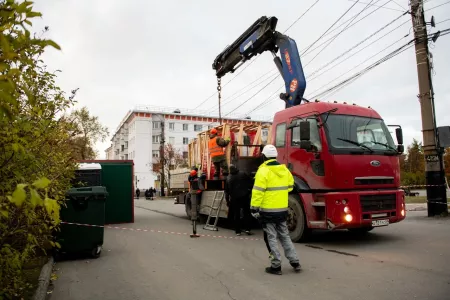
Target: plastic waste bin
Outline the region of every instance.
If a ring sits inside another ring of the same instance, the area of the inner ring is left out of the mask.
[[[66,194],[66,207],[61,206],[60,218],[64,222],[80,224],[80,225],[61,223],[61,231],[57,239],[61,246],[60,252],[65,253],[73,253],[86,252],[91,254],[95,259],[100,256],[104,239],[105,211],[105,204],[108,193],[105,187],[101,186],[91,186],[93,187],[71,188]]]

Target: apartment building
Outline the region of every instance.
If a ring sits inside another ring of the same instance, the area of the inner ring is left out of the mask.
[[[162,123],[164,123],[164,132],[165,142],[174,146],[187,159],[189,142],[196,137],[198,133],[209,129],[219,124],[218,117],[198,110],[180,109],[167,107],[147,106],[136,106],[127,113],[117,128],[111,140],[112,144],[105,151],[106,159],[113,160],[133,160],[136,185],[141,189],[146,189],[154,186],[157,175],[153,171],[153,165],[159,161],[159,150],[162,134]],[[249,123],[268,123],[268,118],[260,117],[256,120],[237,116],[223,118],[223,123],[236,123],[244,121]]]

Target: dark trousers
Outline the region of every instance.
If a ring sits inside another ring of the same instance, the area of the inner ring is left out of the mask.
[[[237,233],[241,233],[242,229],[242,228],[247,231],[251,231],[251,219],[250,206],[248,202],[248,197],[244,198],[232,199],[231,204],[233,211],[233,215],[235,232]],[[241,209],[243,213],[243,218],[241,218]]]

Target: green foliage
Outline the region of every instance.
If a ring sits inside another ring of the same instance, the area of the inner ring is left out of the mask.
[[[41,57],[47,47],[61,48],[54,42],[30,33],[31,19],[42,15],[38,12],[33,11],[32,2],[26,1],[0,0],[0,287],[0,299],[21,298],[25,285],[22,267],[33,257],[59,245],[52,241],[52,232],[57,231],[59,222],[59,204],[70,185],[76,164],[70,144],[71,138],[70,134],[74,129],[73,124],[58,116],[74,105],[75,90],[68,98],[55,83],[56,75],[48,71]],[[45,34],[47,27],[41,35]]]
[[[109,135],[108,129],[100,123],[97,116],[91,116],[87,108],[82,106],[82,108],[74,111],[68,116],[67,115],[64,119],[72,125],[72,129],[70,133],[71,137],[71,145],[74,151],[74,154],[78,160],[82,160],[95,159],[96,154],[93,148],[96,141],[104,141]]]

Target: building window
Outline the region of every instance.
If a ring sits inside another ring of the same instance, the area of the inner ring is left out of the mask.
[[[170,131],[174,131],[175,129],[175,123],[169,123],[169,129]]]
[[[128,154],[125,154],[125,160],[128,160]]]
[[[188,124],[183,124],[183,131],[188,131]]]
[[[125,149],[124,145],[121,145],[121,151],[124,151],[124,147]]]
[[[160,151],[158,150],[153,150],[152,153],[152,157],[155,158],[159,158]]]
[[[160,135],[153,135],[152,138],[152,142],[155,143],[160,143]]]
[[[128,149],[128,143],[129,142],[125,141],[125,149]]]
[[[286,132],[286,124],[284,123],[280,124],[278,124],[276,128],[276,133],[275,146],[278,147],[283,147],[285,146]]]
[[[169,144],[174,145],[175,143],[175,137],[169,137]]]
[[[183,137],[183,144],[186,145],[189,143],[189,138],[187,137]]]
[[[159,129],[160,127],[160,123],[162,122],[157,121],[153,121],[152,124],[152,128],[155,129]]]
[[[194,131],[202,131],[203,126],[201,125],[194,125]]]
[[[185,151],[183,153],[183,159],[188,159],[188,153],[189,152]]]

